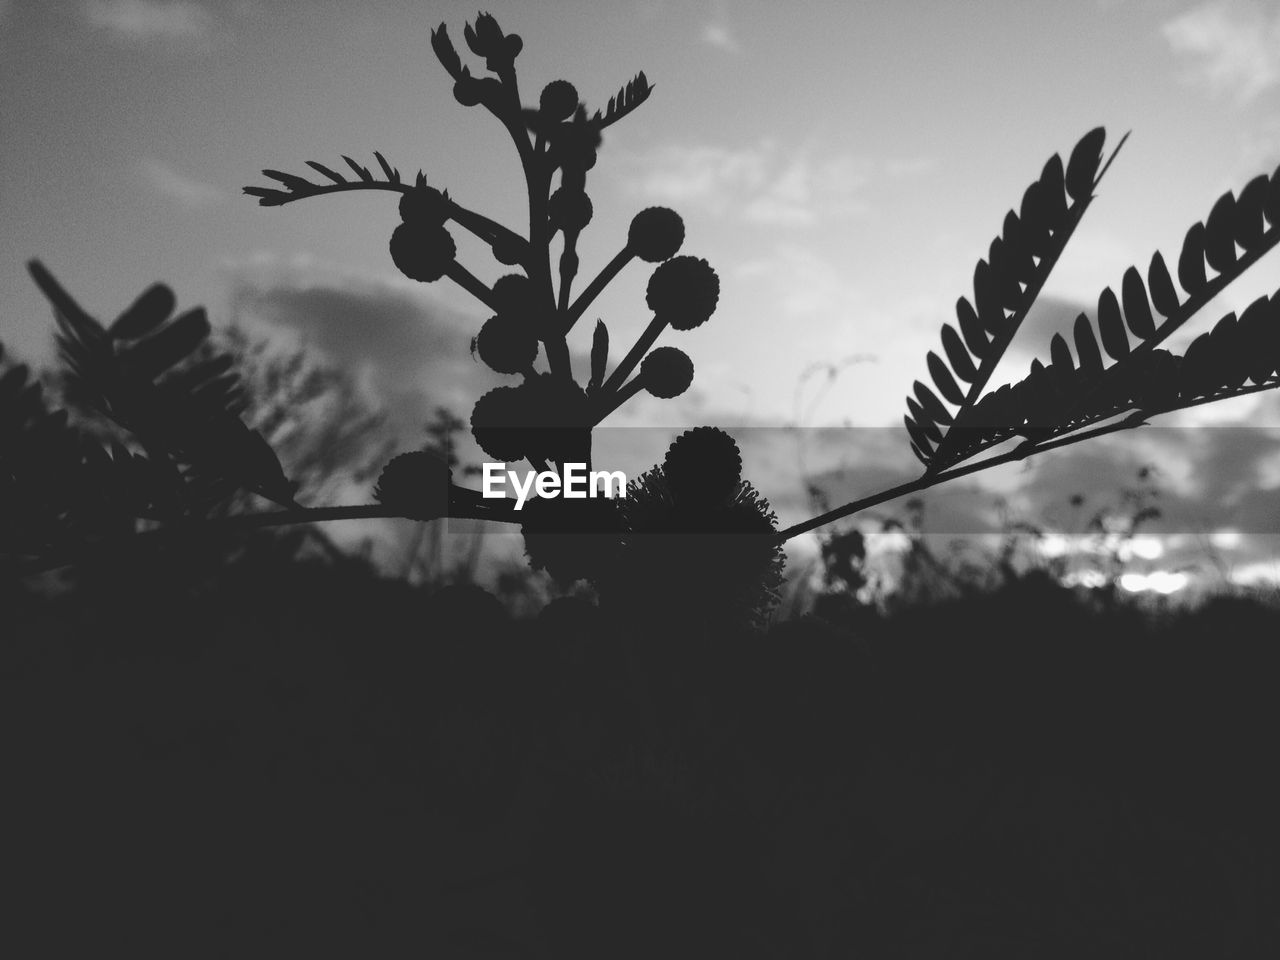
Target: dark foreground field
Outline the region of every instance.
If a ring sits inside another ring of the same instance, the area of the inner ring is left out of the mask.
[[[1128,612],[1101,615],[1043,581],[1015,583],[998,594],[846,627],[807,619],[750,637],[673,629],[655,637],[627,634],[578,601],[556,601],[537,622],[510,622],[492,597],[460,587],[429,598],[402,585],[301,566],[223,576],[216,587],[177,587],[155,569],[46,603],[10,595],[4,643],[6,870],[11,876],[3,935],[9,956],[692,957],[1273,958],[1280,955],[1280,781],[1277,757],[1280,615],[1245,601],[1225,601],[1158,623]]]

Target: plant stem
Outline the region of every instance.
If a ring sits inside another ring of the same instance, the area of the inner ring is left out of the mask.
[[[565,334],[569,332],[577,321],[604,288],[634,256],[629,247],[625,245],[591,282],[569,309],[565,318]]]
[[[667,321],[656,315],[619,365],[601,387],[601,396],[606,395],[618,388],[644,356],[667,325]]]

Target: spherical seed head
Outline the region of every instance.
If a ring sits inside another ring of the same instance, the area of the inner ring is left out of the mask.
[[[518,387],[499,387],[481,396],[473,408],[470,420],[473,435],[477,443],[485,453],[496,460],[507,462],[522,459],[525,455],[527,414],[522,393]]]
[[[573,84],[564,80],[555,80],[545,86],[540,95],[540,111],[545,119],[553,121],[560,121],[568,119],[575,111],[579,102],[579,95]]]
[[[435,225],[443,225],[449,214],[449,202],[442,192],[424,185],[415,186],[400,197],[398,208],[402,221],[428,226]]]
[[[742,461],[739,447],[729,435],[720,429],[711,427],[698,427],[680,435],[668,449],[662,465],[666,479],[678,503],[693,504],[715,503],[732,496],[740,484],[742,477]]]
[[[414,222],[404,222],[394,229],[389,245],[392,258],[399,270],[408,277],[423,282],[435,282],[443,277],[456,256],[456,246],[449,232],[441,225],[426,225]]]
[[[561,229],[567,232],[579,232],[592,220],[593,206],[587,194],[579,190],[568,190],[562,187],[556,190],[549,198],[548,213],[550,221],[554,228]]]
[[[685,392],[692,383],[694,372],[693,363],[687,354],[677,348],[666,346],[656,348],[643,358],[640,369],[640,375],[645,389],[656,398],[673,398]]]
[[[431,452],[420,451],[398,455],[385,465],[375,485],[374,496],[377,501],[407,517],[419,520],[430,520],[448,515],[449,492],[452,481],[450,468],[444,459]]]
[[[664,320],[677,330],[689,330],[701,325],[712,315],[718,302],[719,290],[718,276],[705,259],[688,256],[676,256],[658,266],[651,277],[647,289],[646,302],[658,318]]]
[[[517,273],[501,276],[494,284],[492,290],[498,310],[502,313],[520,314],[525,311],[532,294],[532,285],[527,276]]]
[[[522,322],[522,318],[509,312],[490,317],[482,326],[476,341],[476,348],[482,361],[495,371],[506,374],[516,374],[529,369],[536,358],[539,342],[527,323]]]
[[[662,207],[651,207],[637,213],[631,222],[628,235],[628,246],[640,259],[653,263],[665,261],[674,256],[681,247],[685,234],[682,218],[675,211]]]

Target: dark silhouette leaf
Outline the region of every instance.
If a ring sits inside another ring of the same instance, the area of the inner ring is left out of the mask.
[[[1048,222],[1052,225],[1054,230],[1065,220],[1068,210],[1065,192],[1065,177],[1061,156],[1055,153],[1047,162],[1042,171],[1040,182],[1042,186],[1041,196],[1047,215]]]
[[[1123,276],[1122,286],[1123,310],[1130,330],[1140,340],[1144,340],[1154,335],[1155,329],[1154,320],[1141,274],[1134,267],[1130,267]]]
[[[1123,321],[1120,306],[1115,294],[1110,288],[1106,288],[1100,296],[1098,307],[1098,324],[1103,346],[1109,355],[1117,361],[1124,359],[1130,353],[1130,347]]]
[[[354,161],[351,157],[344,155],[342,158],[364,183],[371,183],[375,181],[370,170]]]
[[[184,359],[197,349],[210,333],[211,329],[204,308],[197,307],[183,313],[158,332],[136,343],[122,358],[129,377],[149,381]]]
[[[927,416],[913,397],[907,396],[906,402],[910,416],[919,426],[930,440],[935,444],[939,443],[942,438],[942,434],[937,425],[931,418]]]
[[[965,343],[971,353],[981,359],[985,357],[990,347],[990,342],[979,318],[973,307],[965,297],[960,297],[957,301],[956,310],[959,327]]]
[[[953,416],[933,391],[920,381],[918,380],[913,383],[913,391],[922,408],[933,421],[944,425],[950,425],[953,421]]]
[[[1234,219],[1235,199],[1229,190],[1216,201],[1205,223],[1204,239],[1205,255],[1211,267],[1219,273],[1228,272],[1236,261],[1235,242],[1235,223]]]
[[[960,405],[964,403],[964,394],[960,389],[949,370],[935,352],[931,351],[927,355],[927,363],[930,374],[942,396],[953,404]]]
[[[314,184],[302,177],[296,175],[265,168],[262,172],[265,177],[279,181],[290,191],[297,192],[309,192],[314,188]]]
[[[609,336],[607,328],[603,321],[598,320],[594,332],[590,359],[591,365],[590,383],[597,389],[604,382],[607,365],[609,349]]]
[[[1269,223],[1273,226],[1280,226],[1280,166],[1278,166],[1270,178],[1264,203],[1264,212]]]
[[[968,383],[972,383],[977,379],[978,373],[969,354],[955,329],[948,324],[944,324],[941,333],[943,347],[952,370],[962,380]]]
[[[1268,177],[1261,175],[1251,180],[1241,191],[1235,203],[1233,215],[1233,233],[1235,241],[1247,252],[1251,252],[1263,242],[1265,225],[1263,209],[1268,187]]]
[[[932,455],[933,449],[923,429],[909,416],[904,415],[904,423],[912,442],[918,449],[917,456],[924,452],[922,459],[926,466],[930,462],[926,458]]]
[[[396,184],[400,183],[400,176],[398,171],[390,165],[382,154],[378,151],[374,151],[374,155],[380,166],[388,182]]]
[[[1239,343],[1242,354],[1241,358],[1247,370],[1248,378],[1256,384],[1260,384],[1267,380],[1276,370],[1277,359],[1274,347],[1275,332],[1269,308],[1271,302],[1268,297],[1260,297],[1252,302],[1239,317],[1238,326]]]
[[[1105,128],[1098,126],[1082,137],[1073,150],[1067,165],[1065,176],[1065,183],[1068,194],[1075,200],[1082,201],[1090,197],[1095,184],[1095,179],[1102,157],[1102,150],[1105,140]]]
[[[1051,362],[1053,366],[1062,368],[1069,372],[1075,369],[1069,346],[1061,333],[1055,333],[1051,339],[1050,350]]]
[[[597,110],[591,120],[598,128],[602,129],[618,121],[641,105],[649,96],[653,88],[648,82],[643,70],[610,99],[607,109],[602,113]]]
[[[315,161],[305,161],[306,164],[337,184],[344,184],[348,182],[344,177],[333,170]]]
[[[1081,313],[1076,317],[1073,333],[1079,365],[1081,370],[1092,376],[1101,373],[1103,366],[1103,360],[1091,326],[1085,314]]]
[[[1197,295],[1206,286],[1205,257],[1205,226],[1201,223],[1196,223],[1189,230],[1185,238],[1178,265],[1178,279],[1183,289],[1191,296]]]
[[[992,336],[999,337],[1006,333],[1007,319],[1000,304],[998,292],[990,266],[985,260],[979,260],[975,268],[974,280],[975,305],[983,326]]]
[[[1162,255],[1157,251],[1152,257],[1148,273],[1148,282],[1151,298],[1160,314],[1165,317],[1173,317],[1179,310],[1181,305],[1177,292]]]
[[[112,336],[121,339],[135,339],[153,331],[169,317],[175,308],[176,300],[172,290],[163,284],[156,284],[150,287],[122,312],[112,324],[109,330]]]

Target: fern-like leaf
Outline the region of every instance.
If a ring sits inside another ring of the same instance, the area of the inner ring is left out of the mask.
[[[592,118],[592,123],[602,129],[620,120],[640,106],[651,94],[653,87],[648,81],[642,70],[609,100],[608,106],[603,112],[598,109]]]
[[[944,421],[923,406],[920,412],[934,424],[951,424],[931,453],[920,443],[916,445],[929,457],[928,468],[934,472],[969,456],[984,442],[984,431],[974,417],[987,382],[1021,325],[1093,197],[1093,192],[1106,168],[1101,160],[1106,131],[1097,127],[1077,142],[1066,165],[1056,153],[1043,167],[1040,177],[1025,190],[1019,209],[1007,211],[1000,234],[992,241],[987,257],[978,261],[973,272],[973,302],[961,296],[955,307],[959,331],[945,323],[941,334],[946,364],[932,351],[927,358],[930,375],[943,399],[959,408]],[[1007,393],[981,411],[983,421],[1007,400]],[[925,423],[916,423],[923,437],[930,433]],[[1071,353],[1064,339],[1057,351]],[[961,391],[957,378],[969,386]]]

